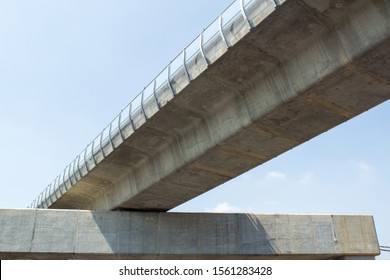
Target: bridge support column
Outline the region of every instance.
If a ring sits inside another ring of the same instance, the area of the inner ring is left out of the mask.
[[[380,253],[373,218],[366,215],[285,215],[189,213],[121,212],[116,211],[106,212],[98,212],[79,210],[43,210],[21,209],[1,209],[0,214],[0,259],[71,259],[75,258],[86,259],[328,259],[357,257],[364,258],[372,258]]]

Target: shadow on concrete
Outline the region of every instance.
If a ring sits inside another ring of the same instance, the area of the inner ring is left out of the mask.
[[[94,244],[95,248],[102,253],[107,252],[102,258],[127,259],[272,259],[277,258],[280,252],[276,245],[265,229],[259,217],[253,214],[209,213],[170,213],[136,212],[92,212],[92,216],[101,235],[101,239]]]

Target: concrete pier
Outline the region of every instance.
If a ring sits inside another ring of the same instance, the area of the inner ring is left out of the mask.
[[[0,214],[0,259],[330,259],[373,258],[380,253],[373,218],[367,215],[284,215],[189,213],[119,212],[97,212],[82,210],[51,210],[1,209]]]

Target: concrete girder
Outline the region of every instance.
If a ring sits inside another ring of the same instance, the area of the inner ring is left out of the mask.
[[[145,211],[166,211],[239,175],[385,101],[390,98],[390,5],[388,1],[312,1],[286,0],[277,8],[254,23],[254,27],[220,57],[144,123],[109,155],[49,207],[99,210],[127,209]]]

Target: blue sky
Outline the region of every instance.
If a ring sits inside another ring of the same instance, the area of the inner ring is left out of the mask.
[[[197,1],[169,0],[132,1],[118,0],[60,0],[54,1],[0,0],[0,151],[1,159],[0,208],[24,208],[55,178],[116,115],[137,94],[191,41],[229,5],[230,0]],[[390,161],[390,100],[379,106],[335,128],[209,192],[178,207],[173,211],[245,211],[263,213],[360,214],[374,214],[380,245],[390,245]],[[384,253],[380,258],[390,259],[390,253]]]

